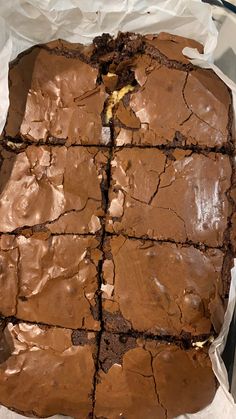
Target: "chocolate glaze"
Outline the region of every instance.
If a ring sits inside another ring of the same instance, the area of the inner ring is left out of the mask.
[[[0,173],[0,188],[1,192],[0,201],[0,232],[10,232],[26,226],[43,225],[53,233],[95,233],[101,229],[100,218],[103,214],[102,192],[101,188],[105,181],[106,176],[105,171],[108,156],[107,151],[103,149],[79,147],[68,148],[64,147],[30,146],[24,151],[18,154],[2,151],[3,160]]]
[[[190,241],[196,243],[203,243],[209,246],[216,247],[223,245],[225,231],[227,227],[227,220],[231,210],[226,194],[231,185],[231,167],[229,157],[221,154],[211,153],[205,155],[177,149],[171,154],[171,159],[162,151],[155,149],[124,148],[115,152],[112,162],[112,187],[110,191],[110,201],[106,226],[107,232],[123,233],[131,236],[183,242]]]
[[[9,76],[10,90],[10,105],[8,117],[5,129],[5,135],[9,137],[20,137],[23,141],[38,142],[43,142],[56,140],[68,144],[103,144],[102,133],[101,113],[104,107],[105,97],[104,87],[97,85],[98,70],[80,59],[78,55],[81,45],[71,44],[71,52],[68,57],[69,42],[65,49],[65,43],[55,41],[49,45],[49,50],[44,47],[37,46],[21,56],[11,67]]]
[[[99,329],[99,322],[93,317],[92,309],[97,303],[96,293],[98,288],[97,269],[98,263],[102,253],[98,250],[99,242],[95,237],[59,236],[44,238],[2,235],[0,241],[2,270],[1,275],[1,292],[0,311],[2,315],[7,316],[13,315],[20,319],[73,328]]]
[[[158,419],[172,418],[185,413],[193,413],[199,411],[212,401],[216,389],[216,384],[207,350],[198,350],[192,349],[184,350],[175,345],[147,340],[128,338],[122,342],[118,335],[114,345],[115,335],[104,334],[101,345],[100,356],[101,367],[98,376],[95,411],[95,417],[110,419],[121,417],[143,419],[143,418]]]
[[[103,266],[103,308],[104,312],[112,313],[114,317],[118,314],[117,321],[110,324],[109,317],[104,316],[105,326],[108,330],[119,331],[120,327],[119,312],[130,325],[131,330],[158,335],[174,335],[178,337],[184,332],[194,335],[208,334],[213,331],[213,325],[216,332],[220,331],[224,316],[224,310],[222,296],[221,272],[223,257],[223,252],[216,249],[201,251],[191,246],[183,246],[170,243],[157,243],[149,241],[131,240],[120,236],[107,239],[106,246],[108,257]]]
[[[87,333],[90,340],[84,345],[73,346],[71,339],[71,331],[67,329],[51,328],[43,328],[39,326],[22,323],[15,325],[9,323],[2,334],[2,343],[5,359],[0,366],[0,398],[3,405],[8,406],[28,416],[47,417],[58,413],[77,418],[85,419],[92,410],[92,402],[91,397],[93,386],[93,378],[95,370],[94,359],[96,348],[94,341],[95,333]]]

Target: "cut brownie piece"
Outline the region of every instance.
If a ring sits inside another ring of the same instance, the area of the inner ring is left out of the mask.
[[[114,113],[116,132],[115,142],[118,147],[125,144],[148,145],[169,145],[211,147],[231,149],[232,145],[229,131],[231,98],[228,88],[217,75],[210,70],[202,69],[194,69],[190,73],[161,65],[154,59],[147,55],[141,55],[135,59],[134,66],[135,77],[139,85],[129,96],[119,103]]]
[[[27,416],[47,417],[56,414],[61,414],[83,419],[89,417],[92,408],[93,379],[95,371],[95,358],[97,353],[95,333],[83,333],[72,343],[73,336],[71,330],[56,328],[44,328],[37,325],[32,325],[21,323],[13,326],[10,322],[1,334],[0,373],[0,403]]]
[[[104,334],[102,338],[99,363],[100,367],[96,389],[95,417],[110,419],[121,417],[126,418],[155,418],[162,419],[175,417],[182,414],[194,413],[202,409],[212,401],[216,390],[216,383],[207,350],[203,349],[199,350],[193,349],[185,350],[175,345],[157,341],[136,339],[132,337]]]
[[[98,70],[81,59],[79,51],[83,52],[83,47],[78,44],[71,44],[71,49],[68,43],[58,41],[50,44],[47,50],[47,44],[43,46],[37,46],[21,54],[11,66],[9,76],[10,107],[4,134],[10,138],[20,137],[23,141],[38,142],[52,142],[72,144],[105,144],[111,140],[106,135],[103,139],[101,115],[104,106],[105,98],[104,86],[97,84]]]
[[[112,178],[109,196],[110,201],[106,226],[107,232],[123,233],[130,236],[182,242],[190,241],[196,243],[202,243],[213,247],[222,246],[227,225],[227,219],[231,210],[226,194],[231,184],[231,167],[229,157],[218,153],[199,154],[193,152],[175,149],[170,155],[156,149],[124,148],[115,152],[112,162]]]
[[[3,268],[0,276],[2,287],[0,303],[0,311],[3,316],[13,315],[24,320],[73,328],[83,328],[95,330],[99,329],[97,300],[98,280],[97,268],[101,253],[98,249],[99,241],[93,236],[81,237],[70,235],[65,236],[43,237],[34,236],[27,238],[23,236],[3,235],[0,240],[1,254],[1,264]]]
[[[107,163],[108,153],[105,149],[78,147],[67,147],[30,146],[18,154],[11,152],[2,151],[3,160],[0,173],[0,232],[10,232],[28,226],[42,225],[54,233],[94,233],[100,230],[101,226],[99,217],[103,215],[103,200],[101,188],[104,187],[106,176],[105,172]]]
[[[179,336],[183,333],[189,333],[193,336],[212,333],[214,327],[216,333],[220,331],[224,317],[224,309],[222,297],[221,271],[223,260],[223,252],[217,249],[201,251],[191,246],[185,246],[168,243],[156,243],[152,241],[144,241],[129,239],[120,236],[106,239],[105,253],[107,257],[103,265],[103,320],[107,330],[122,332],[131,330],[150,334]]]
[[[203,53],[203,45],[192,39],[187,38],[180,36],[162,32],[156,35],[147,35],[144,37],[145,45],[145,52],[156,58],[161,63],[163,63],[172,67],[181,68],[188,68],[191,66],[190,61],[183,53],[183,50],[185,47],[197,49],[199,53]]]

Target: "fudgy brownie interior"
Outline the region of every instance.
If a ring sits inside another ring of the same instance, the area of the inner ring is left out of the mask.
[[[115,38],[107,34],[95,38],[92,45],[73,44],[60,40],[36,46],[22,53],[10,64],[9,79],[10,105],[6,124],[1,136],[0,199],[0,276],[2,292],[0,298],[0,403],[27,416],[43,417],[61,414],[83,419],[87,418],[162,419],[199,411],[212,401],[217,387],[208,352],[209,344],[219,332],[223,322],[230,282],[230,272],[235,251],[235,196],[234,142],[232,131],[232,101],[229,89],[212,71],[195,67],[182,52],[184,46],[196,48],[202,53],[202,45],[192,40],[164,33],[144,36],[131,33],[119,33]]]

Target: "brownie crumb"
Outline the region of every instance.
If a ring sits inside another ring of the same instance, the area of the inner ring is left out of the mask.
[[[117,334],[111,334],[105,332],[102,336],[100,344],[99,362],[100,366],[104,372],[107,372],[114,363],[122,364],[123,355],[128,351],[136,347],[136,340],[134,337],[122,334],[121,335]]]

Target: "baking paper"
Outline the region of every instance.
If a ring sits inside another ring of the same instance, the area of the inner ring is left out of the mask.
[[[22,51],[35,44],[49,41],[58,38],[73,42],[89,43],[96,36],[104,32],[115,34],[120,30],[125,31],[133,31],[141,33],[156,33],[164,31],[194,39],[204,44],[204,54],[199,54],[197,50],[185,48],[183,52],[191,58],[193,63],[202,67],[211,67],[232,90],[234,103],[234,113],[236,109],[236,85],[229,79],[212,63],[214,50],[217,44],[217,31],[212,19],[212,8],[198,0],[117,0],[113,2],[108,0],[1,0],[0,6],[0,133],[5,123],[9,104],[8,93],[8,62],[13,59]],[[228,306],[223,327],[219,337],[211,344],[210,353],[214,372],[220,384],[212,404],[197,414],[182,415],[177,419],[231,419],[236,418],[236,406],[229,391],[227,373],[221,357],[227,337],[229,326],[234,312],[236,297],[236,266],[232,270],[232,278]],[[0,419],[15,419],[22,417],[0,406]],[[55,418],[62,418],[58,414]]]

